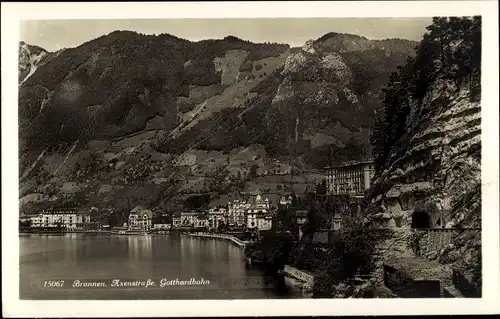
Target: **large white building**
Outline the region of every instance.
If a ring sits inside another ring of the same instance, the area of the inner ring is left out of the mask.
[[[199,213],[195,211],[184,211],[186,212],[181,212],[180,219],[180,225],[177,226],[182,226],[186,227],[191,226],[189,227],[194,227],[198,218],[198,215]]]
[[[205,214],[199,214],[195,220],[194,228],[208,228],[208,216]]]
[[[258,194],[253,205],[247,210],[246,217],[246,225],[247,229],[253,229],[266,230],[272,228],[272,216],[270,213],[270,204],[268,198],[262,199],[261,194]]]
[[[337,195],[343,194],[348,195],[357,195],[364,194],[365,191],[370,188],[372,178],[375,172],[373,161],[364,161],[362,162],[350,162],[342,165],[326,168],[326,179],[327,193]]]
[[[144,208],[140,206],[136,206],[129,214],[128,225],[128,230],[141,231],[150,231],[152,228],[152,221],[153,215],[152,211],[148,209],[144,209]]]
[[[212,229],[217,229],[221,223],[226,223],[226,219],[228,214],[228,210],[225,208],[221,207],[219,208],[213,208],[209,209],[208,214],[208,227]]]
[[[229,202],[228,205],[228,224],[232,226],[244,226],[245,224],[245,216],[247,211],[251,206],[251,204],[246,202],[247,201],[235,199],[233,202]]]
[[[73,209],[53,209],[49,210],[43,210],[40,214],[30,217],[31,223],[31,227],[36,228],[60,227],[64,227],[68,230],[82,230],[92,228],[96,223],[91,223],[91,215],[87,212],[83,210]]]
[[[175,213],[172,217],[172,226],[175,228],[180,227],[182,224],[182,214],[180,213]]]

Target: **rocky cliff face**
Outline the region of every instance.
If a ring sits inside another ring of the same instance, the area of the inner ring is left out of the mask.
[[[381,258],[402,258],[414,255],[410,248],[412,239],[420,237],[420,255],[457,270],[480,292],[481,285],[481,102],[478,93],[480,82],[477,66],[481,62],[475,60],[470,52],[459,53],[480,43],[480,34],[465,40],[460,32],[455,36],[463,41],[456,41],[452,32],[447,31],[451,40],[443,46],[448,52],[440,55],[439,60],[449,52],[453,59],[449,58],[420,98],[409,98],[404,133],[393,146],[385,162],[377,173],[373,188],[368,198],[367,215],[373,227],[389,227],[396,231],[395,237],[382,248]],[[454,71],[462,65],[472,65],[465,74],[457,75]],[[448,25],[440,21],[434,21],[445,31]],[[437,65],[443,61],[426,61]],[[472,23],[472,32],[478,32]]]
[[[409,132],[392,159],[391,164],[383,170],[375,181],[376,185],[393,185],[383,193],[379,194],[372,200],[372,205],[381,207],[381,211],[372,216],[373,220],[379,220],[382,224],[394,227],[411,227],[413,212],[426,212],[430,218],[430,227],[481,227],[480,203],[474,195],[480,194],[481,112],[480,101],[471,101],[470,92],[467,88],[455,86],[445,81],[438,81],[424,99],[423,103],[417,103],[412,106],[410,115],[406,125]],[[470,208],[475,214],[466,214],[462,208]],[[460,199],[465,196],[470,196],[470,199],[462,203]],[[431,106],[434,114],[430,115]]]
[[[20,86],[19,106],[20,128],[21,202],[24,208],[50,204],[66,192],[83,204],[124,206],[123,198],[130,197],[138,204],[164,208],[173,203],[180,204],[187,198],[207,193],[213,199],[230,191],[264,191],[275,193],[283,190],[292,178],[297,192],[312,187],[321,175],[311,172],[311,168],[325,165],[333,152],[343,157],[364,155],[374,112],[382,105],[378,92],[396,66],[404,62],[406,55],[411,54],[414,43],[402,40],[389,40],[403,50],[389,52],[376,47],[353,48],[338,50],[332,46],[335,41],[330,38],[319,53],[317,48],[321,41],[308,42],[303,48],[291,49],[286,45],[252,43],[233,37],[223,39],[191,42],[168,35],[148,36],[130,32],[114,32],[77,47],[59,52],[30,70]],[[30,60],[23,45],[19,67],[26,70]],[[290,166],[290,156],[297,160]]]
[[[19,42],[19,64],[18,68],[19,74],[19,82],[21,84],[29,78],[36,70],[38,68],[48,62],[53,55],[42,48],[35,46],[29,45],[24,42]]]

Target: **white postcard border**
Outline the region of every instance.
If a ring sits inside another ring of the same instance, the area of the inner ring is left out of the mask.
[[[496,313],[500,311],[499,241],[498,108],[498,13],[496,1],[394,1],[380,2],[268,2],[167,3],[2,3],[1,65],[2,75],[2,277],[3,315],[11,317],[60,317],[111,316],[129,317],[146,316],[202,316],[321,315],[464,314]],[[362,299],[240,300],[168,301],[31,301],[19,300],[19,243],[17,227],[18,209],[18,187],[17,66],[19,31],[19,21],[29,19],[104,19],[193,18],[320,17],[405,17],[460,16],[479,15],[483,16],[482,121],[482,172],[483,224],[482,233],[483,267],[483,299]]]

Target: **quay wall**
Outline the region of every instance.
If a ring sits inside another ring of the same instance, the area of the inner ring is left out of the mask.
[[[314,281],[314,275],[304,271],[298,269],[289,265],[285,265],[283,272],[285,282],[286,286],[290,288],[295,291],[301,292],[304,297],[312,297],[313,293]]]
[[[223,239],[228,240],[239,246],[243,248],[249,243],[241,240],[233,236],[229,235],[216,234],[204,233],[190,233],[186,235],[193,237],[208,238],[212,238]]]

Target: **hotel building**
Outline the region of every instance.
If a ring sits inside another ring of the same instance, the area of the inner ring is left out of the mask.
[[[31,223],[31,227],[36,228],[64,227],[68,230],[83,230],[97,228],[97,223],[91,222],[91,215],[87,212],[83,210],[75,209],[50,209],[48,210],[43,210],[40,214],[30,217]]]
[[[362,162],[349,162],[342,165],[326,168],[326,180],[327,192],[328,194],[339,195],[343,194],[350,195],[363,195],[366,190],[370,188],[372,178],[375,172],[373,161],[364,161]]]
[[[198,218],[199,212],[193,211],[189,211],[185,212],[181,212],[180,217],[180,225],[178,226],[187,226],[194,227]]]
[[[153,214],[151,210],[142,208],[141,206],[136,206],[129,215],[128,224],[128,229],[131,230],[146,231],[150,231],[152,227],[152,222]]]
[[[221,223],[226,223],[226,218],[228,211],[224,208],[220,207],[222,208],[213,208],[209,209],[208,214],[208,227],[212,229],[217,229]]]
[[[245,215],[247,211],[251,206],[251,204],[246,202],[246,201],[235,199],[232,203],[230,201],[228,204],[228,221],[229,225],[234,226],[244,226],[245,224]]]
[[[256,197],[255,202],[246,212],[246,225],[247,229],[253,229],[266,230],[271,228],[272,224],[272,214],[270,214],[270,206],[268,198],[263,199],[259,193]]]

